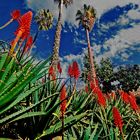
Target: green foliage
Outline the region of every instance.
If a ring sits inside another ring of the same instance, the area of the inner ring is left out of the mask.
[[[53,17],[52,13],[48,10],[44,9],[40,9],[42,10],[39,10],[35,16],[35,20],[39,26],[39,30],[47,30],[51,28],[53,23]]]
[[[98,79],[99,83],[102,84],[102,91],[105,93],[110,92],[113,88],[114,90],[114,86],[111,85],[111,81],[112,83],[115,79],[113,68],[113,66],[109,58],[105,59],[102,59],[100,62],[100,64],[98,64],[94,61],[96,72]],[[88,78],[90,66],[88,60],[89,59],[87,55],[85,53],[84,63],[84,67],[82,71],[82,80],[86,83],[88,83]]]
[[[111,85],[111,82],[115,81],[114,80],[114,73],[112,64],[109,58],[105,59],[103,59],[100,61],[100,65],[98,69],[97,70],[97,71],[99,78],[100,83],[103,85],[103,89],[102,87],[103,92],[108,93],[106,92],[111,92],[111,89],[112,91],[114,87]]]
[[[34,63],[32,58],[30,59],[21,59],[20,64],[16,62],[14,57],[9,57],[7,52],[1,54],[0,61],[0,88],[1,86],[0,93],[0,123],[1,127],[0,129],[1,133],[0,136],[8,136],[12,138],[19,138],[19,136],[23,138],[36,139],[42,138],[54,137],[61,134],[62,129],[60,117],[61,117],[59,109],[60,103],[58,94],[61,90],[61,83],[62,85],[61,79],[56,79],[56,81],[52,81],[47,78],[48,66],[49,59],[43,62],[40,62],[36,64]],[[88,115],[87,111],[83,113],[81,112],[85,105],[82,105],[79,111],[75,110],[75,115],[71,114],[66,115],[65,123],[64,128],[65,131],[78,122],[83,118]],[[42,77],[46,80],[42,83]],[[82,98],[86,100],[86,98]],[[9,63],[6,62],[9,61]]]
[[[90,31],[91,31],[95,21],[96,17],[96,12],[94,8],[95,7],[93,7],[89,5],[87,6],[85,3],[82,10],[78,10],[76,16],[76,20],[79,21],[79,25],[82,25],[84,28],[89,30]]]
[[[140,85],[140,66],[138,65],[128,65],[124,66],[120,66],[115,74],[116,80],[117,78],[120,83],[120,86],[123,90],[129,92],[127,91],[137,90]]]
[[[94,62],[97,76],[100,84],[102,85],[102,90],[104,93],[111,92],[111,90],[120,89],[120,88],[127,92],[130,91],[134,90],[136,91],[140,85],[140,66],[138,65],[127,65],[118,67],[115,71],[112,63],[110,59],[109,58],[103,59],[102,59],[98,65],[96,62]],[[85,54],[84,62],[84,67],[82,71],[82,80],[86,83],[88,83],[88,79],[87,79],[90,68],[90,66],[88,60],[89,59],[87,55]],[[110,83],[117,81],[118,83],[118,85],[113,85]]]

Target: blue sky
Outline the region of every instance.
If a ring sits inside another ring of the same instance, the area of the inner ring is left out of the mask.
[[[107,57],[111,58],[114,65],[127,64],[140,64],[140,0],[74,0],[74,4],[66,9],[64,7],[63,16],[63,27],[61,40],[60,55],[60,59],[63,64],[63,69],[67,70],[66,69],[68,65],[71,61],[76,60],[82,65],[84,55],[87,51],[87,46],[85,32],[82,28],[78,26],[78,24],[75,20],[76,11],[82,7],[84,3],[90,4],[96,8],[97,14],[97,19],[94,28],[90,34],[91,40],[91,44],[97,63],[103,58]],[[57,4],[54,4],[53,0],[1,0],[0,9],[0,26],[10,19],[10,11],[17,9],[21,10],[22,15],[28,10],[32,10],[34,14],[38,9],[43,8],[50,9],[53,13],[55,18],[53,28],[48,31],[40,31],[39,36],[37,40],[33,49],[33,53],[35,54],[38,59],[44,59],[51,55],[52,51],[55,29],[56,22],[58,15],[58,9]],[[14,37],[14,32],[16,29],[17,25],[16,21],[4,29],[0,31],[0,40],[4,40],[10,42]],[[35,21],[32,21],[31,32],[32,35],[35,35],[37,28]]]

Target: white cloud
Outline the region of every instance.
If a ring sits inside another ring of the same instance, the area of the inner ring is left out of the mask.
[[[133,53],[134,52],[130,52],[130,50],[135,51],[140,51],[140,48],[138,47],[134,48],[134,45],[139,44],[140,44],[140,35],[139,28],[140,30],[140,25],[136,25],[132,27],[134,28],[124,29],[122,29],[117,35],[112,38],[108,39],[110,40],[105,41],[103,45],[96,45],[95,43],[91,46],[94,51],[94,55],[99,55],[95,57],[97,63],[99,63],[102,58],[107,58],[107,57],[111,58],[115,57],[124,60],[128,59]],[[80,40],[76,42],[78,42],[85,45],[87,43],[84,41]],[[106,52],[101,53],[101,48],[103,47],[105,51]],[[84,50],[83,48],[83,53],[87,53],[87,48],[85,48]],[[82,56],[78,55],[78,58],[83,57],[83,54],[80,55]],[[127,49],[130,49],[129,52],[126,52]],[[74,57],[73,55],[72,59]]]
[[[140,19],[140,11],[138,10],[132,10],[128,12],[128,16],[132,19]]]
[[[133,43],[137,42],[135,43],[139,42],[140,44],[140,30],[139,32],[140,28],[140,25],[135,25],[134,27],[126,30],[122,30],[120,33],[120,37],[129,42]]]
[[[88,5],[90,5],[94,6],[97,12],[97,16],[98,18],[106,11],[118,5],[119,6],[123,6],[127,4],[132,3],[140,5],[140,0],[81,0],[83,1],[79,0],[72,0],[74,1],[73,4],[66,9],[64,7],[63,16],[63,20],[73,24],[74,22],[76,25],[75,17],[77,10],[82,8],[85,3]],[[26,3],[28,7],[34,10],[36,10],[42,8],[51,9],[49,10],[53,12],[53,13],[56,18],[58,17],[58,8],[57,4],[54,4],[54,0],[26,0]],[[130,15],[132,15],[131,13]]]
[[[105,47],[109,47],[109,50],[105,52],[101,55],[100,55],[95,59],[99,62],[103,56],[104,58],[109,57],[116,57],[117,54],[120,54],[120,56],[127,58],[133,54],[132,52],[126,54],[126,49],[130,48],[131,50],[131,47],[133,51],[133,45],[138,44],[140,43],[140,37],[139,39],[140,34],[139,29],[140,29],[140,25],[136,25],[132,28],[128,29],[124,29],[119,32],[121,33],[118,33],[115,37],[110,39],[105,42],[103,46]],[[135,52],[136,50],[138,51],[140,50],[139,48],[135,48]]]

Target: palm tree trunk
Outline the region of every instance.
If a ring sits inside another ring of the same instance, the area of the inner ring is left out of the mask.
[[[60,41],[61,36],[62,24],[62,14],[63,4],[63,0],[60,1],[59,10],[59,15],[57,24],[55,36],[53,48],[53,54],[52,58],[51,65],[53,65],[53,66],[56,71],[58,60],[59,62],[59,55]]]
[[[93,80],[95,87],[96,85],[96,75],[94,63],[93,56],[90,44],[89,32],[87,28],[86,30],[86,34],[88,46],[88,52],[90,65],[91,79]]]

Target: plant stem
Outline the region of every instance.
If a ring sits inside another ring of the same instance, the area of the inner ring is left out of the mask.
[[[62,140],[64,140],[64,112],[62,112]]]
[[[17,44],[17,43],[22,35],[22,33],[23,33],[20,29],[16,37],[17,38],[15,38],[11,48],[9,52],[9,55],[12,55]]]
[[[10,24],[12,21],[13,23],[13,19],[10,19],[9,21],[2,26],[1,25],[0,30],[4,28]]]
[[[125,140],[124,136],[123,131],[121,131],[122,139]]]

